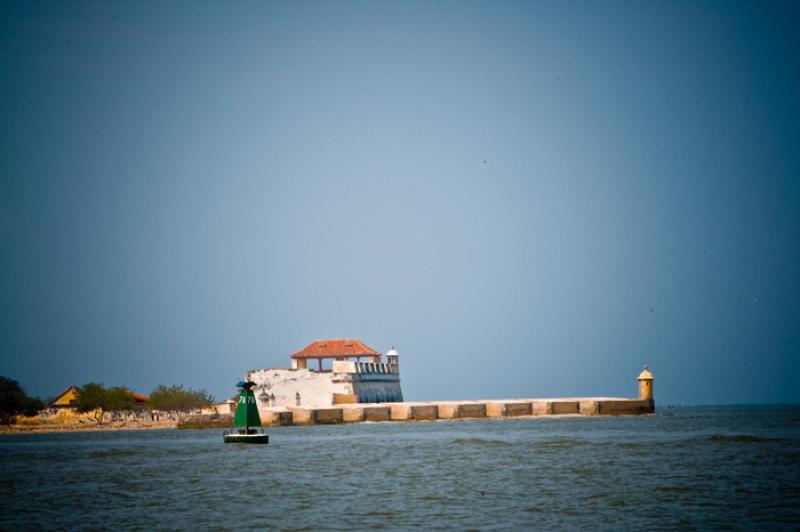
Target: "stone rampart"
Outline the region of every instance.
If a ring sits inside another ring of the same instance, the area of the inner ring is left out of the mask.
[[[282,409],[269,409],[260,411],[260,417],[263,426],[270,426],[293,425],[293,416],[292,412],[284,408]]]
[[[653,400],[602,400],[598,402],[598,415],[637,415],[650,414],[655,411],[655,406]]]
[[[349,423],[355,422],[422,421],[492,418],[511,418],[545,416],[612,416],[653,414],[655,406],[653,400],[641,400],[603,397],[599,398],[539,399],[520,399],[500,401],[454,401],[411,403],[404,402],[379,404],[344,404],[333,407],[314,408],[296,407],[262,409],[261,413],[263,425],[303,425]]]
[[[315,410],[315,424],[334,424],[343,422],[343,408],[323,408]]]
[[[396,421],[407,421],[412,420],[416,421],[427,420],[433,420],[438,419],[438,405],[425,403],[396,403],[391,405],[391,420]]]
[[[487,407],[486,403],[480,402],[443,402],[438,404],[438,419],[455,419],[478,418],[483,418],[487,416]]]
[[[493,401],[486,402],[486,417],[505,417],[528,416],[533,414],[532,402],[528,401],[507,401],[503,402]]]
[[[353,404],[355,405],[347,405],[343,406],[343,418],[344,422],[359,422],[368,421],[372,422],[383,421],[391,421],[391,406],[375,405]]]
[[[358,398],[358,403],[371,403],[402,402],[403,398],[399,379],[396,374],[377,374],[378,377],[387,377],[383,378],[373,379],[377,375],[354,374],[353,387],[353,392]]]
[[[575,415],[579,414],[579,401],[552,401],[551,404],[551,413],[554,415]]]

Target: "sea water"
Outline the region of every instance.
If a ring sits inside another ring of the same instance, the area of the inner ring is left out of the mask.
[[[636,417],[573,417],[360,424],[271,428],[269,446],[223,444],[221,430],[162,430],[8,435],[0,437],[0,528],[230,529],[248,527],[306,530],[335,529],[522,529],[579,528],[625,529],[724,528],[797,528],[800,524],[800,406],[732,406],[728,407],[658,407],[656,415]]]

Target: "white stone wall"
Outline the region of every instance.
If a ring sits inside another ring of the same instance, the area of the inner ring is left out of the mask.
[[[271,406],[298,406],[297,394],[299,394],[299,406],[308,407],[321,407],[330,406],[333,402],[333,394],[353,394],[353,385],[351,375],[326,372],[321,373],[305,369],[264,369],[248,372],[247,379],[257,383],[254,392],[260,408]],[[270,399],[264,400],[263,395],[268,395]]]

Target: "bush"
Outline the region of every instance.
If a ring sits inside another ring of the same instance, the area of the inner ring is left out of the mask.
[[[77,399],[72,402],[78,413],[92,413],[92,416],[98,424],[102,424],[105,413],[132,409],[134,402],[129,390],[124,387],[105,388],[102,384],[94,383],[89,383],[77,389]]]
[[[37,397],[35,398],[27,396],[22,388],[17,381],[4,377],[0,376],[0,423],[7,425],[11,424],[15,419],[19,415],[31,416],[35,415],[44,408],[43,402]]]
[[[183,385],[174,385],[172,386],[158,385],[152,392],[147,406],[149,409],[170,412],[174,412],[185,413],[205,407],[211,406],[215,399],[203,389],[199,390],[184,389]]]

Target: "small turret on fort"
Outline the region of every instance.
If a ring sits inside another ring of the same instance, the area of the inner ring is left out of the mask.
[[[654,376],[645,364],[643,371],[638,375],[639,391],[639,400],[648,400],[653,401],[653,386]]]
[[[386,353],[387,363],[391,366],[395,366],[399,370],[399,354],[393,345],[390,350]]]

